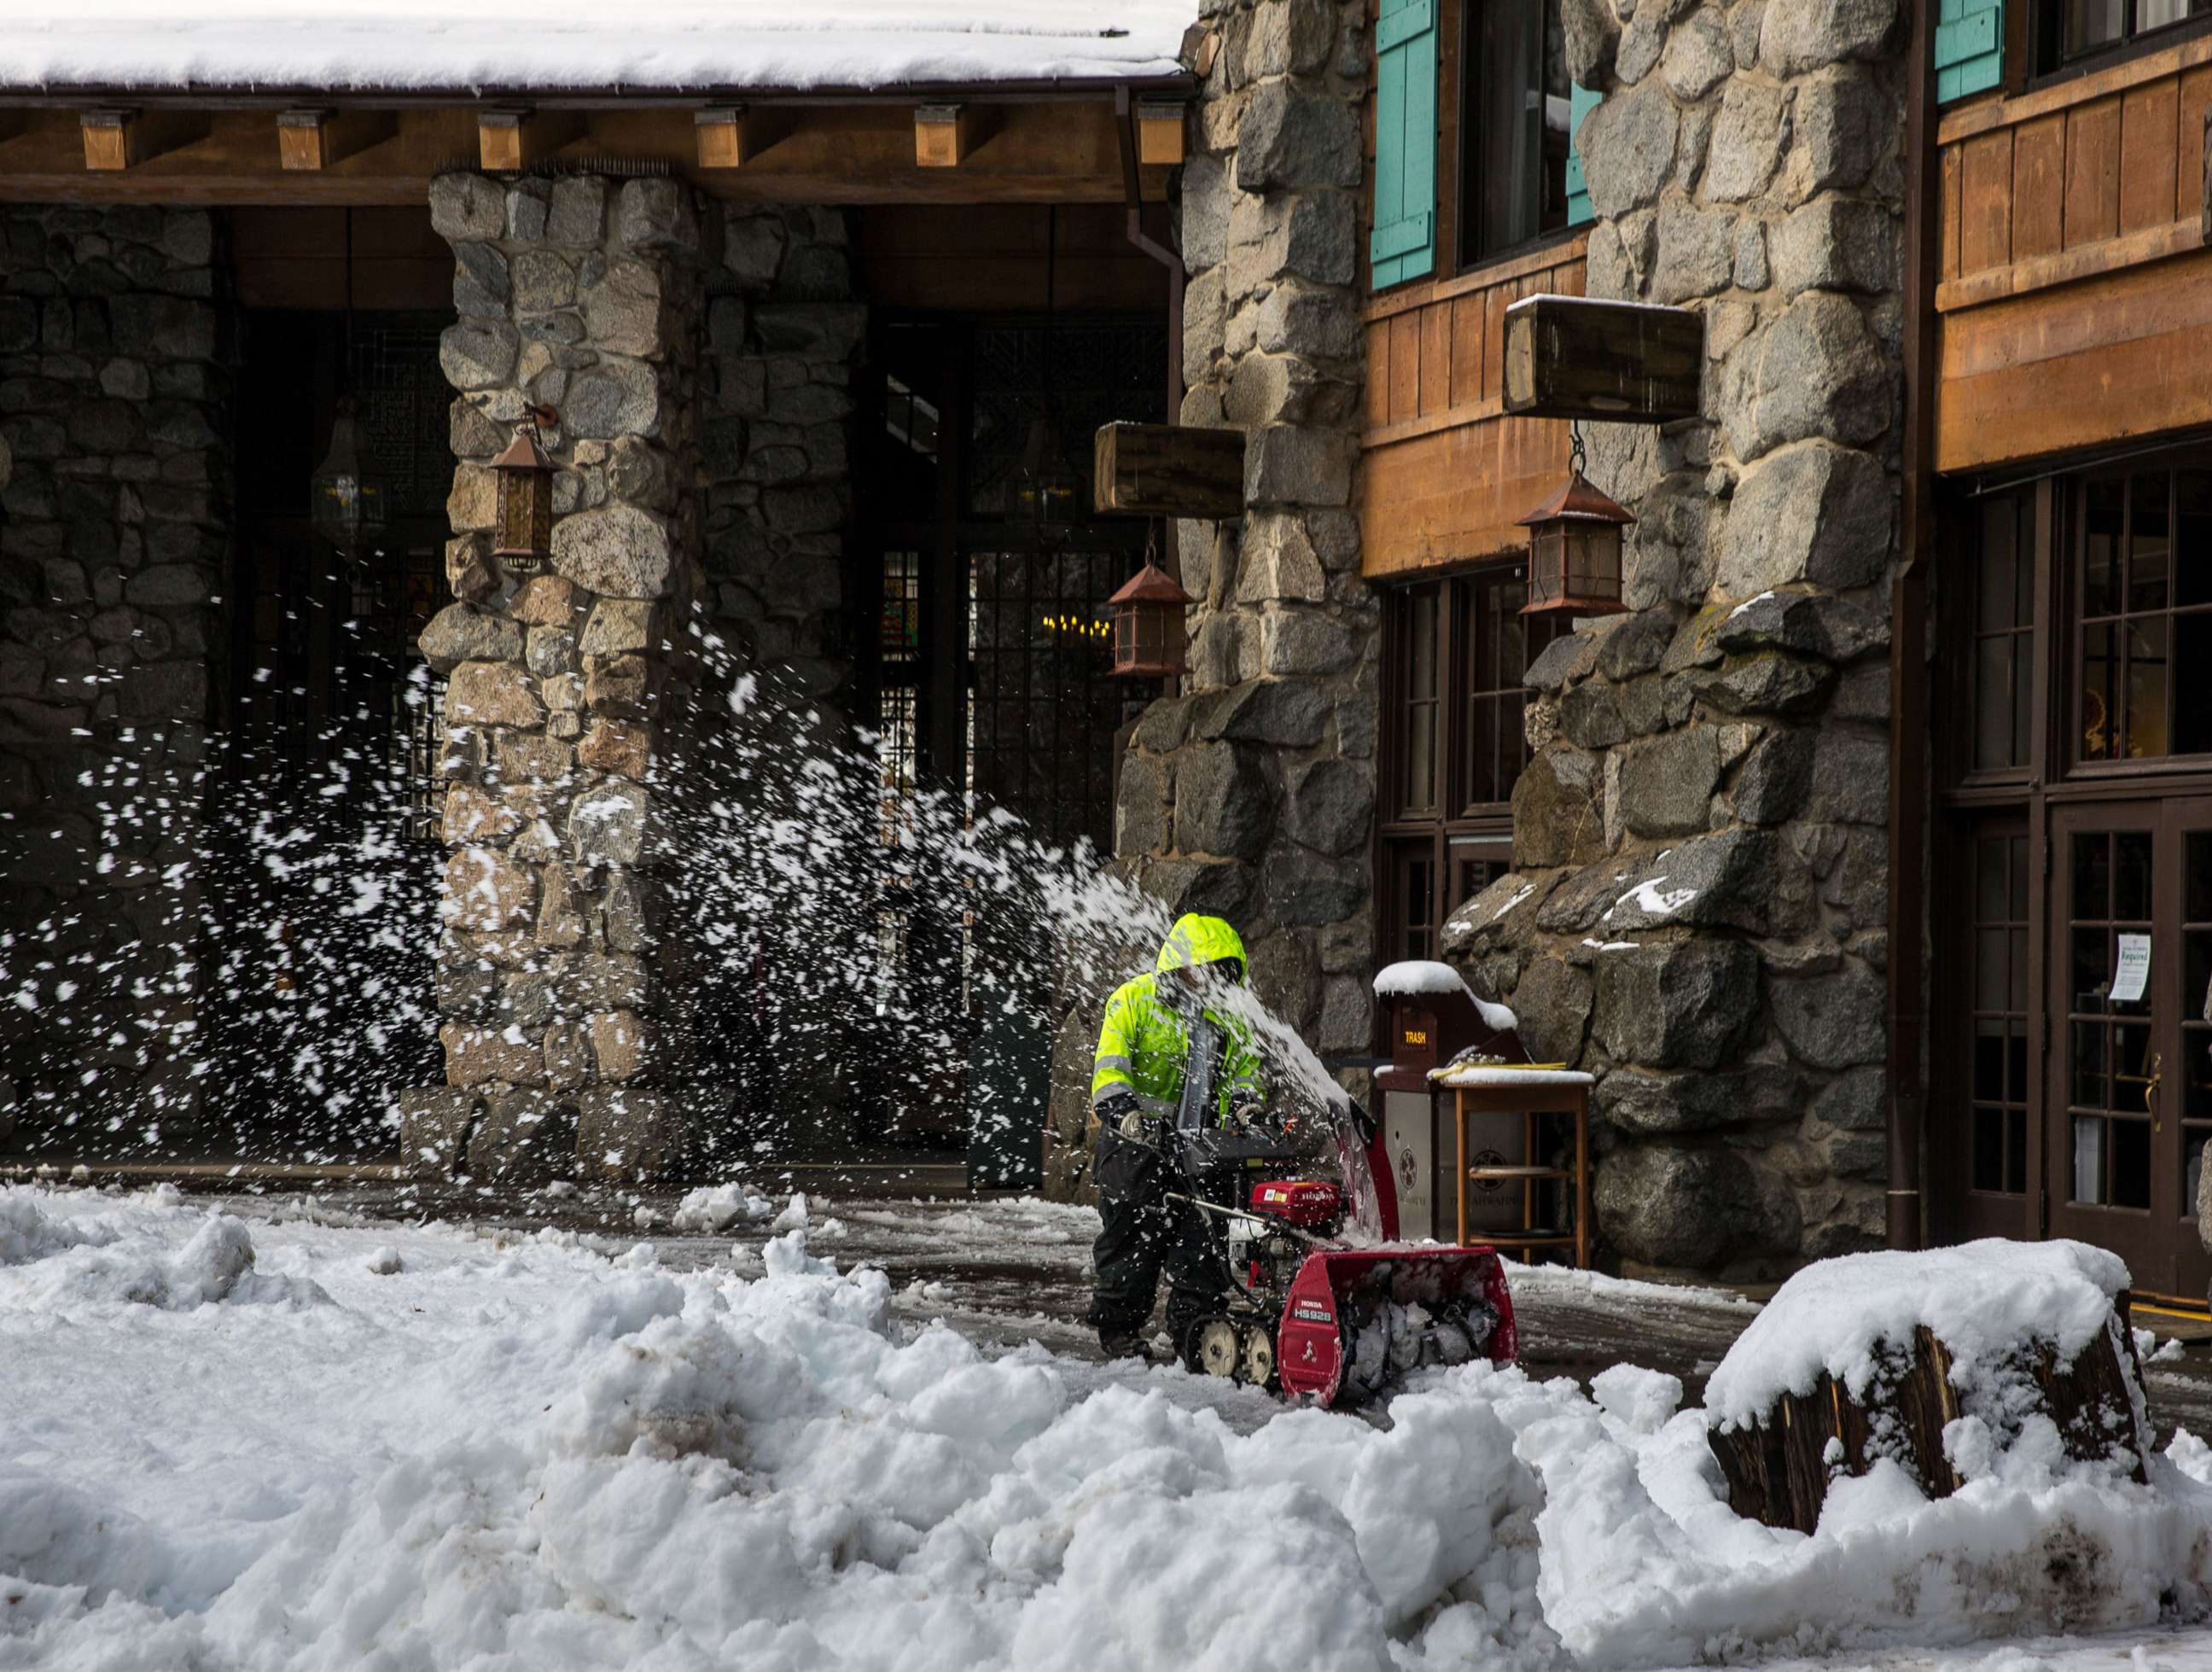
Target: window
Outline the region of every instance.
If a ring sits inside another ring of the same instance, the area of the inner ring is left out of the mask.
[[[1970,670],[1974,721],[1969,769],[1978,772],[2019,769],[2028,764],[2032,704],[2034,586],[2033,497],[2017,491],[1985,500],[1980,508],[1979,546],[1971,579],[1973,653]]]
[[[1460,791],[1468,812],[1509,802],[1513,784],[1529,759],[1523,722],[1528,639],[1532,629],[1548,644],[1554,617],[1528,617],[1517,613],[1527,600],[1525,583],[1517,571],[1463,581],[1458,587],[1467,665],[1463,690],[1465,716],[1462,733],[1464,766]]]
[[[2202,668],[2212,653],[2212,469],[2151,470],[2088,479],[2075,489],[2071,583],[2075,609],[2074,757],[2083,762],[2118,762],[2212,752],[2212,679],[2173,678],[2175,668]]]
[[[1397,590],[1388,605],[1382,866],[1391,898],[1381,916],[1387,959],[1433,958],[1443,920],[1511,866],[1510,793],[1528,757],[1523,724],[1526,666],[1560,631],[1556,617],[1521,616],[1527,595],[1522,566],[1516,563]]]
[[[1994,833],[1975,840],[1971,1000],[1968,1018],[1972,1033],[1968,1086],[1972,1125],[1972,1189],[1984,1193],[2020,1194],[2027,1189],[2027,1155],[2028,864],[2025,836]]]
[[[1573,96],[1566,68],[1559,0],[1466,0],[1462,23],[1460,222],[1462,264],[1486,258],[1568,226],[1568,161],[1571,138]]]
[[[2035,15],[2035,62],[2038,74],[2048,74],[2075,63],[2212,13],[2212,0],[2039,0]]]
[[[2069,958],[2067,1024],[2071,1033],[2068,1110],[2070,1131],[2070,1199],[2078,1203],[2143,1209],[2151,1206],[2153,1112],[2146,1093],[2156,1077],[2150,1000],[2140,992],[2124,998],[2116,988],[2117,941],[2124,933],[2151,938],[2154,834],[2148,830],[2094,830],[2073,833],[2069,845],[2070,911],[2063,955]]]

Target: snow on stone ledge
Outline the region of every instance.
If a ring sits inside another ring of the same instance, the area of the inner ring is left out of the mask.
[[[877,88],[994,82],[1107,81],[1176,76],[1181,34],[1196,16],[1196,0],[1117,0],[1093,8],[1048,0],[828,0],[792,8],[758,0],[635,0],[627,6],[469,12],[444,0],[82,0],[68,7],[0,0],[0,87],[453,92],[610,88],[640,90]]]
[[[2036,1243],[1988,1239],[1956,1247],[1917,1252],[1878,1251],[1826,1259],[1805,1268],[1784,1284],[1731,1347],[1710,1379],[1705,1402],[1713,1426],[1735,1429],[1765,1415],[1783,1394],[1809,1395],[1824,1370],[1856,1397],[1863,1395],[1876,1368],[1877,1351],[1887,1342],[1910,1352],[1913,1328],[1924,1325],[1950,1353],[1953,1384],[1966,1391],[2033,1338],[2050,1341],[2061,1365],[2071,1361],[2108,1324],[2114,1296],[2129,1285],[2126,1265],[2111,1252],[2063,1240]]]
[[[1378,998],[1451,994],[1462,994],[1474,1005],[1485,1025],[1500,1032],[1517,1026],[1517,1016],[1510,1007],[1485,1000],[1472,992],[1458,972],[1446,964],[1425,960],[1407,960],[1392,964],[1377,973],[1372,988]]]

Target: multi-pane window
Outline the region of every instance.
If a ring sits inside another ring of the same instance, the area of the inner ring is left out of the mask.
[[[1504,566],[1401,589],[1391,598],[1387,648],[1382,837],[1389,900],[1382,919],[1389,958],[1433,958],[1443,919],[1510,866],[1510,793],[1528,758],[1523,720],[1526,666],[1559,632],[1553,617],[1521,616],[1527,589],[1520,565]]]
[[[1990,497],[1980,507],[1978,552],[1972,573],[1972,708],[1974,721],[1970,767],[1977,772],[2024,768],[2029,760],[2032,706],[2034,607],[2032,497],[2023,492]]]
[[[1430,959],[1434,958],[1439,915],[1437,909],[1436,866],[1431,846],[1401,843],[1394,850],[1394,890],[1393,959]]]
[[[2035,59],[2038,74],[2045,73],[2212,13],[2212,0],[2040,0],[2035,16]]]
[[[2151,933],[2154,835],[2145,829],[2076,832],[2069,845],[2072,909],[2066,947],[2072,1077],[2068,1102],[2071,1148],[2071,1200],[2079,1204],[2148,1208],[2152,1186],[2152,1112],[2148,1092],[2157,1074],[2148,987],[2123,984],[2119,954],[2122,936],[2148,943]]]
[[[1483,259],[1567,226],[1567,177],[1572,106],[1559,0],[1466,0],[1462,17],[1460,195],[1462,262]]]
[[[1442,617],[1442,587],[1431,586],[1419,589],[1407,599],[1401,649],[1402,684],[1399,711],[1402,739],[1397,811],[1401,817],[1434,816],[1437,812],[1440,685],[1444,654],[1439,628]]]
[[[1548,643],[1552,617],[1528,617],[1517,613],[1527,601],[1525,582],[1516,572],[1469,578],[1459,587],[1467,662],[1462,737],[1465,764],[1461,793],[1465,805],[1474,809],[1504,803],[1528,757],[1523,720],[1528,636],[1532,629]]]
[[[2195,1213],[2205,1147],[2212,1134],[2212,830],[2191,830],[2185,835],[2181,963],[2184,976],[2179,1010],[2180,1030],[2185,1049],[2181,1066],[2185,1176],[2182,1202],[2185,1213]]]
[[[2027,1189],[2028,1145],[2027,1100],[2028,923],[2029,915],[2027,842],[2023,834],[1984,835],[1975,841],[1972,982],[1969,1018],[1972,1032],[1968,1091],[1972,1113],[1972,1186],[1977,1191],[2017,1194]]]
[[[2083,762],[2124,761],[2212,751],[2212,679],[2175,677],[2176,669],[2203,669],[2212,649],[2212,470],[2148,470],[2088,480],[2078,490],[2075,574],[2076,681],[2074,754]]]

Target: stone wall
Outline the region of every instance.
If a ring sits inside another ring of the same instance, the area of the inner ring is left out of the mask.
[[[693,1066],[703,992],[692,938],[675,932],[676,834],[687,792],[716,772],[714,744],[727,718],[718,700],[741,667],[785,666],[808,694],[836,689],[834,613],[841,601],[848,377],[859,340],[836,216],[780,210],[730,216],[674,180],[576,177],[507,182],[457,173],[434,184],[433,224],[454,248],[456,321],[443,339],[456,465],[447,571],[457,599],[424,632],[423,652],[447,675],[445,933],[437,984],[449,1085],[406,1097],[403,1148],[416,1163],[486,1176],[595,1171],[635,1178],[680,1168],[706,1100]],[[491,557],[495,457],[529,401],[558,412],[542,441],[557,467],[551,562],[544,575],[510,576]]]
[[[1194,117],[1180,186],[1179,240],[1188,277],[1184,313],[1184,423],[1246,431],[1246,514],[1241,524],[1184,523],[1177,532],[1182,584],[1200,602],[1188,612],[1192,669],[1179,695],[1152,704],[1133,733],[1119,775],[1116,859],[1171,909],[1224,915],[1243,934],[1258,994],[1322,1054],[1365,1054],[1370,1037],[1373,927],[1368,840],[1373,818],[1379,601],[1358,576],[1359,532],[1351,501],[1363,377],[1357,253],[1363,166],[1360,111],[1370,75],[1364,6],[1355,0],[1206,0],[1200,10],[1220,41]],[[1096,1001],[1072,1006],[1055,1051],[1052,1183],[1066,1190],[1079,1175]]]
[[[836,210],[788,207],[729,214],[720,264],[710,272],[709,348],[703,368],[707,601],[714,628],[728,646],[733,668],[772,679],[801,714],[811,708],[817,731],[834,733],[846,717],[852,663],[844,629],[846,532],[854,509],[849,462],[854,377],[865,353],[867,309],[855,299],[845,216]]]
[[[196,838],[229,516],[233,332],[215,220],[204,210],[0,205],[0,980],[7,989],[3,1107],[18,1096],[23,1140],[99,1104],[104,1143],[137,1145],[182,1135],[197,1108],[184,1063],[197,1001],[198,882],[190,866]]]
[[[1591,295],[1691,306],[1706,315],[1705,417],[1660,429],[1587,425],[1593,478],[1633,511],[1625,614],[1557,641],[1532,668],[1528,732],[1538,755],[1514,795],[1516,870],[1454,916],[1444,945],[1480,989],[1512,1002],[1533,1051],[1599,1073],[1598,1228],[1615,1254],[1638,1266],[1748,1271],[1877,1243],[1883,1230],[1888,594],[1895,549],[1901,403],[1902,21],[1893,0],[1649,5],[1566,0],[1570,68],[1606,96],[1577,136],[1595,210],[1588,282]]]

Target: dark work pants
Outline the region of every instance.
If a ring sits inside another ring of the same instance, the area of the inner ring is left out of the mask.
[[[1127,1195],[1101,1192],[1102,1230],[1094,1244],[1094,1290],[1088,1322],[1103,1335],[1133,1335],[1139,1333],[1152,1310],[1160,1277],[1164,1271],[1170,1286],[1167,1311],[1170,1328],[1179,1350],[1191,1325],[1217,1308],[1220,1298],[1231,1286],[1222,1237],[1204,1214],[1186,1205],[1164,1201],[1165,1184],[1157,1168],[1146,1168]],[[1102,1152],[1119,1142],[1110,1133],[1102,1134]],[[1102,1177],[1114,1177],[1116,1169],[1101,1168]]]

